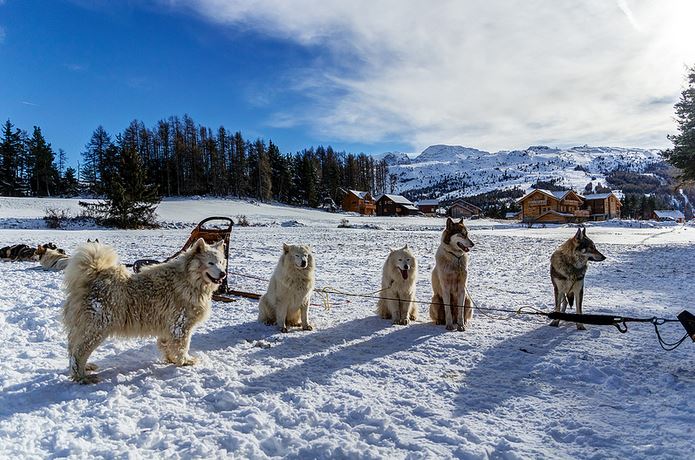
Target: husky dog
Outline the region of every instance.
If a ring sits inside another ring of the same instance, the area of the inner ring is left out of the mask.
[[[307,314],[309,303],[314,286],[314,258],[310,246],[283,244],[283,252],[271,278],[267,292],[259,300],[259,320],[269,325],[277,324],[281,332],[286,333],[290,326],[301,326],[303,330],[313,330],[313,326],[309,324]]]
[[[36,250],[36,255],[38,256],[41,267],[45,270],[52,270],[57,271],[64,270],[67,266],[70,257],[66,255],[64,249],[52,248],[47,245],[39,245]]]
[[[435,266],[432,273],[432,283],[433,295],[430,307],[430,316],[436,324],[446,324],[446,330],[454,330],[453,324],[456,320],[458,331],[464,331],[470,323],[473,314],[471,300],[466,291],[468,272],[467,273],[468,253],[475,244],[469,239],[467,230],[461,218],[458,223],[449,218],[446,222],[446,227],[442,235],[440,244],[435,256]]]
[[[551,259],[550,275],[554,290],[555,311],[564,313],[568,304],[572,306],[576,297],[576,314],[582,314],[584,287],[584,279],[589,261],[603,261],[607,258],[597,250],[592,240],[586,237],[586,228],[579,228],[576,234],[564,243],[552,254]],[[556,327],[559,325],[559,320],[555,319],[549,324]],[[585,325],[577,323],[577,330],[585,330]]]
[[[25,244],[15,244],[17,245],[7,246],[0,249],[0,258],[4,259],[8,259],[14,261],[34,261],[38,260],[38,256],[36,254],[36,250],[37,249]],[[55,248],[54,243],[50,243]]]
[[[415,301],[415,293],[417,278],[417,259],[406,244],[402,249],[392,249],[383,266],[381,290],[379,294],[381,298],[377,301],[377,313],[384,319],[393,319],[393,324],[406,325],[412,320],[417,320],[417,305]]]
[[[135,275],[119,263],[117,255],[113,249],[100,243],[92,242],[81,245],[70,259],[65,274],[66,301],[63,308],[63,323],[67,332],[70,374],[72,379],[81,383],[94,383],[98,381],[96,374],[88,374],[95,366],[87,364],[88,358],[104,339],[111,336],[133,337],[156,336],[158,346],[165,360],[178,366],[195,364],[197,359],[188,354],[193,329],[208,318],[210,313],[212,295],[226,276],[225,270],[226,264],[222,241],[209,247],[201,237],[186,252],[165,263],[150,266]]]

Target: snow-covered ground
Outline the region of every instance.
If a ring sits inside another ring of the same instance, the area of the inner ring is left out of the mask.
[[[153,340],[108,341],[92,355],[104,380],[93,387],[67,381],[66,340],[59,321],[62,274],[39,271],[31,262],[0,263],[0,342],[5,349],[0,364],[0,458],[88,457],[143,458],[293,457],[307,458],[690,458],[695,434],[695,344],[688,341],[670,354],[659,347],[651,325],[634,324],[626,335],[610,327],[591,326],[583,333],[568,324],[552,329],[534,315],[499,320],[476,311],[472,328],[464,333],[449,332],[427,321],[427,303],[419,304],[420,321],[408,326],[395,326],[374,316],[375,300],[332,296],[332,309],[324,310],[317,295],[309,316],[316,330],[283,334],[256,321],[257,302],[214,303],[212,317],[193,336],[191,350],[202,362],[194,367],[178,368],[162,363]],[[420,258],[419,299],[430,296],[429,275],[443,220],[427,218],[400,219],[347,217],[355,225],[369,224],[375,228],[339,229],[336,224],[346,215],[230,200],[169,200],[158,208],[161,219],[170,222],[195,222],[210,215],[247,216],[256,227],[234,228],[230,260],[231,284],[241,290],[263,292],[264,282],[236,275],[242,273],[265,278],[271,274],[283,242],[313,244],[317,262],[317,284],[359,293],[379,289],[381,265],[390,247],[408,243]],[[587,232],[609,258],[588,268],[585,312],[672,317],[686,307],[695,313],[695,228],[686,226],[603,224],[591,226]],[[548,309],[553,299],[547,264],[552,250],[575,231],[570,227],[525,228],[508,222],[470,221],[471,237],[476,243],[470,262],[470,291],[479,306],[513,309],[525,304]],[[140,231],[13,229],[6,223],[19,216],[21,225],[43,216],[45,206],[76,209],[76,200],[22,200],[1,198],[0,203],[0,244],[56,242],[70,253],[79,242],[96,237],[116,248],[124,261],[170,255],[189,236],[186,229]],[[680,324],[663,327],[667,341],[683,335]]]

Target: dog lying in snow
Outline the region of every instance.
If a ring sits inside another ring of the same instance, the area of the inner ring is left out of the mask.
[[[0,249],[0,259],[4,259],[14,261],[34,261],[39,260],[37,252],[38,249],[25,244],[18,244],[1,248]],[[39,248],[57,249],[57,245],[54,243],[47,243],[43,245],[39,245]]]
[[[303,245],[291,245],[283,244],[283,252],[271,278],[267,292],[259,300],[259,320],[269,325],[276,324],[283,333],[288,332],[288,328],[294,326],[301,326],[303,330],[312,330],[313,326],[308,323],[308,307],[314,287],[314,258],[310,247]]]
[[[96,367],[87,364],[88,358],[104,339],[112,336],[133,337],[158,336],[158,346],[166,361],[178,366],[195,364],[196,359],[188,354],[193,329],[210,315],[212,294],[226,276],[225,270],[226,264],[222,242],[209,246],[200,238],[187,251],[168,262],[147,267],[137,274],[132,273],[119,263],[117,255],[112,248],[96,242],[90,242],[78,247],[67,266],[64,280],[67,297],[63,309],[63,323],[67,332],[70,375],[73,380],[84,383],[98,382],[97,375],[86,373]]]
[[[66,255],[64,249],[52,248],[47,245],[39,245],[36,250],[36,256],[38,256],[41,267],[45,270],[50,270],[57,271],[64,270],[67,266],[70,257]]]
[[[432,273],[432,283],[433,295],[430,307],[430,316],[436,324],[446,324],[446,330],[454,330],[453,322],[457,322],[457,331],[463,331],[469,325],[473,314],[471,300],[466,290],[467,278],[468,253],[474,244],[470,239],[462,218],[459,222],[455,222],[449,217],[446,222],[446,227],[442,234],[441,241],[435,256],[435,266]]]
[[[555,311],[564,313],[568,304],[572,306],[576,298],[576,314],[582,314],[585,274],[588,267],[588,261],[602,261],[607,258],[597,250],[592,240],[587,237],[585,228],[579,228],[574,236],[561,245],[552,255],[550,273],[554,291]],[[577,330],[586,330],[585,325],[576,322]],[[556,319],[551,322],[550,326],[558,326],[560,321]]]
[[[380,298],[377,303],[377,313],[384,319],[393,319],[393,324],[406,325],[412,320],[417,320],[417,305],[415,301],[415,288],[417,280],[417,261],[415,256],[406,244],[402,249],[392,249],[383,266],[381,290],[379,294]]]

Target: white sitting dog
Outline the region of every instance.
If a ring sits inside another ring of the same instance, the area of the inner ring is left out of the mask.
[[[261,298],[259,302],[259,320],[269,325],[276,324],[283,333],[288,332],[288,327],[301,326],[303,330],[312,330],[313,326],[308,323],[308,307],[314,287],[314,259],[310,246],[283,244],[283,252],[271,278],[267,292]]]
[[[383,267],[382,282],[382,290],[379,294],[380,298],[377,304],[377,313],[384,319],[393,319],[393,324],[406,325],[412,320],[417,320],[417,305],[415,301],[415,293],[417,277],[417,261],[415,256],[406,244],[402,249],[392,249]]]

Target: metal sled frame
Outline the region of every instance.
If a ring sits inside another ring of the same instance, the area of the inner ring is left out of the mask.
[[[224,240],[224,252],[226,264],[225,269],[228,272],[229,254],[229,247],[232,229],[234,224],[232,218],[215,216],[204,219],[193,229],[188,239],[181,249],[173,255],[163,261],[164,262],[151,259],[142,259],[132,263],[133,271],[137,273],[145,266],[166,262],[178,256],[190,248],[200,237],[208,244],[213,244]],[[229,289],[228,282],[228,278],[225,278],[220,286],[213,295],[213,300],[224,301],[235,301],[227,296],[229,294],[233,294],[236,292]],[[225,225],[211,228],[205,227],[212,221],[224,222]]]

